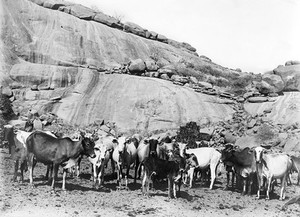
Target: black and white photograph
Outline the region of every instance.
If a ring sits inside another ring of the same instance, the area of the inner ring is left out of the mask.
[[[0,217],[210,217],[300,217],[300,0],[87,0],[0,0]]]

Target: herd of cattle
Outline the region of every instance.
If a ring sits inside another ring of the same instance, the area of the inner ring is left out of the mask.
[[[85,154],[92,165],[93,187],[103,186],[105,169],[110,160],[113,172],[117,171],[117,189],[128,188],[128,181],[130,169],[135,168],[134,183],[137,179],[141,180],[143,194],[148,195],[150,183],[154,184],[156,180],[168,179],[168,194],[169,198],[176,197],[182,183],[187,184],[192,188],[194,179],[200,176],[205,179],[210,173],[210,190],[213,188],[219,165],[224,163],[227,173],[227,189],[229,186],[231,173],[231,184],[233,189],[235,177],[242,185],[242,194],[250,193],[256,186],[258,199],[262,190],[266,190],[266,199],[270,199],[269,192],[279,178],[281,183],[280,200],[285,200],[285,188],[291,173],[295,171],[298,175],[298,186],[300,178],[300,158],[281,153],[271,154],[262,147],[240,149],[232,144],[226,144],[221,150],[211,147],[188,148],[186,144],[178,142],[173,138],[167,137],[158,137],[142,138],[138,134],[128,137],[122,136],[116,139],[113,135],[98,136],[96,132],[91,134],[81,132],[77,139],[72,139],[68,137],[60,138],[50,132],[42,131],[27,132],[20,130],[15,130],[11,125],[5,125],[5,139],[8,143],[9,151],[15,163],[13,181],[19,176],[23,182],[23,171],[29,169],[29,181],[33,186],[33,171],[37,161],[47,165],[46,179],[52,182],[51,188],[54,189],[59,166],[63,166],[63,177],[62,190],[65,190],[65,179],[69,168],[76,168],[77,177],[80,173],[80,161]]]

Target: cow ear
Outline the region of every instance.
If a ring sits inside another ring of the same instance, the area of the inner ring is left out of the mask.
[[[148,144],[149,142],[148,138],[147,140],[146,138],[144,141],[144,144]]]

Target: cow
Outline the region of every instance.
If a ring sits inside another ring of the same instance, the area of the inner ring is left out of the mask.
[[[189,188],[192,188],[193,181],[196,173],[198,172],[196,171],[195,171],[198,165],[197,157],[193,154],[185,154],[186,162],[186,173],[184,173],[183,183],[186,185],[187,185],[189,181]]]
[[[291,156],[292,162],[292,170],[293,172],[297,172],[298,173],[297,184],[298,185],[299,185],[300,179],[300,157]]]
[[[23,133],[20,131],[15,133],[13,127],[9,125],[10,126],[6,126],[5,131],[5,138],[8,142],[9,150],[10,155],[14,162],[14,170],[13,181],[15,182],[17,179],[18,174],[18,170],[20,169],[21,181],[24,182],[24,178],[23,174],[25,169],[26,171],[27,167],[27,162],[26,160],[27,156],[27,152],[26,145],[24,144],[20,134]]]
[[[253,150],[255,150],[255,158],[257,170],[258,188],[257,195],[257,199],[260,199],[260,192],[262,188],[263,182],[263,177],[265,177],[267,182],[266,200],[270,199],[269,195],[271,184],[274,178],[275,179],[281,179],[281,185],[280,196],[279,200],[284,200],[285,198],[285,190],[287,177],[292,167],[292,161],[290,157],[286,154],[281,153],[275,154],[266,154],[266,150],[262,147],[257,147]]]
[[[63,172],[63,177],[62,190],[65,191],[66,190],[65,185],[66,169],[74,165],[71,165],[68,163],[70,159],[74,159],[78,158],[82,153],[91,157],[95,157],[94,146],[94,141],[88,138],[84,137],[83,133],[79,141],[72,141],[69,137],[61,138],[56,138],[44,132],[37,131],[34,132],[27,138],[26,143],[28,154],[28,162],[29,172],[30,184],[33,185],[33,171],[34,167],[33,162],[34,158],[39,162],[43,163],[47,165],[53,165],[53,171],[51,187],[53,191],[55,188],[55,178],[56,180],[59,165],[62,165],[64,169]]]
[[[103,136],[105,137],[101,137],[95,142],[95,146],[94,148],[96,156],[95,158],[88,157],[88,159],[92,164],[92,171],[94,186],[96,188],[98,183],[99,186],[104,183],[104,173],[105,167],[106,167],[109,160],[111,160],[113,172],[114,172],[114,164],[112,158],[112,154],[114,149],[118,144],[118,142],[116,138],[112,136]]]
[[[249,195],[251,195],[253,180],[256,169],[255,159],[253,151],[249,148],[248,147],[241,150],[237,149],[236,149],[232,146],[228,146],[228,147],[222,150],[222,152],[221,161],[225,163],[225,164],[230,162],[234,165],[234,169],[236,173],[237,174],[241,177],[243,182],[243,186],[242,195],[246,195],[247,185],[247,180],[249,180],[249,185],[247,193]]]
[[[229,189],[230,177],[230,173],[231,175],[231,186],[233,190],[234,186],[235,174],[234,164],[232,162],[228,161],[224,162],[223,162],[226,172],[226,178],[227,176],[226,185],[224,189],[224,190],[228,190]],[[237,148],[237,146],[235,146],[231,143],[227,143],[225,146],[225,149],[233,148]]]
[[[118,144],[116,148],[114,149],[113,153],[112,158],[116,164],[117,172],[117,185],[118,183],[117,189],[121,189],[121,182],[123,179],[123,174],[122,172],[124,167],[126,169],[125,178],[125,189],[129,190],[128,189],[128,179],[130,167],[135,164],[135,170],[134,183],[136,183],[136,179],[138,166],[139,164],[138,160],[137,155],[138,140],[135,138],[128,138],[124,136],[118,138]]]
[[[220,161],[221,157],[221,153],[214,148],[210,147],[202,147],[204,148],[187,149],[186,152],[188,154],[193,154],[196,156],[197,160],[198,163],[197,168],[203,170],[209,167],[210,168],[211,178],[210,189],[213,189],[213,186],[215,181],[216,175],[216,171]]]
[[[172,140],[168,137],[163,140],[162,141],[157,147],[157,151],[158,157],[162,159],[167,160],[173,157],[174,155],[174,148],[175,140]]]
[[[143,164],[145,168],[143,175],[142,184],[142,194],[149,196],[149,184],[152,179],[153,182],[154,177],[160,179],[167,177],[168,181],[168,198],[173,198],[171,197],[177,198],[176,183],[178,187],[178,193],[180,193],[180,188],[182,177],[184,171],[185,165],[185,159],[178,155],[174,156],[172,161],[167,160],[158,158],[156,151],[157,147],[157,141],[153,140],[149,140],[149,157],[144,160]]]

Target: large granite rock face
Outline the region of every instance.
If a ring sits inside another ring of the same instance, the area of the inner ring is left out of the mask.
[[[214,97],[200,93],[196,93],[192,89],[172,84],[171,82],[160,79],[136,76],[117,74],[106,75],[87,69],[79,68],[75,74],[65,71],[61,77],[62,81],[69,77],[71,82],[64,82],[64,88],[58,86],[55,90],[29,91],[17,93],[18,98],[27,97],[27,101],[21,105],[29,104],[41,113],[44,111],[51,111],[69,123],[80,125],[85,125],[93,123],[98,120],[105,120],[111,122],[115,122],[119,131],[123,132],[133,130],[148,131],[172,129],[191,121],[199,122],[205,117],[209,119],[209,122],[215,122],[229,118],[234,111],[232,107],[228,104],[216,103],[211,107],[211,103],[215,101]],[[57,101],[50,102],[44,100],[59,95],[63,96]],[[52,83],[52,79],[50,75],[46,82]],[[37,82],[38,77],[33,81]],[[31,92],[32,96],[28,95]]]

